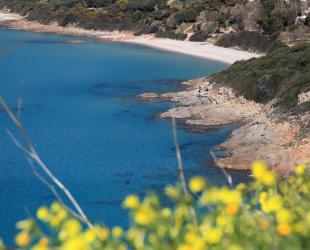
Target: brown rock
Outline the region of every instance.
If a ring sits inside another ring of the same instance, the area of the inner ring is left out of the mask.
[[[154,99],[159,97],[159,95],[155,93],[145,93],[141,94],[138,96],[144,99]]]
[[[70,40],[66,41],[66,43],[71,44],[85,44],[85,41],[81,40],[79,40],[75,39],[77,40]]]

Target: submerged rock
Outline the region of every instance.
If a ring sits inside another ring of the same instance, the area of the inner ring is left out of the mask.
[[[152,99],[159,98],[159,95],[155,93],[151,93],[153,92],[149,93],[144,93],[137,96],[144,99]]]
[[[64,43],[71,44],[85,44],[86,42],[82,40],[74,39],[76,40],[69,40]]]

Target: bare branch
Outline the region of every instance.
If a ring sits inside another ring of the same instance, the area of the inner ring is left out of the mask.
[[[35,149],[27,133],[19,119],[16,117],[4,100],[2,96],[0,96],[0,104],[11,119],[19,131],[25,143],[28,148],[22,146],[13,134],[9,132],[10,137],[13,141],[18,147],[23,152],[31,159],[35,161],[38,165],[58,188],[60,188],[69,200],[79,215],[85,223],[89,228],[93,229],[93,226],[84,212],[74,197],[71,193],[66,187],[51,171],[48,167],[43,161]]]
[[[21,144],[10,130],[6,129],[6,132],[10,138],[14,143],[18,149],[19,149],[24,153],[27,155],[31,153],[22,145]]]
[[[174,144],[176,152],[176,154],[178,165],[178,170],[179,180],[181,183],[185,194],[188,194],[184,172],[182,158],[180,149],[177,134],[176,124],[176,120],[173,116],[172,121],[172,128]]]
[[[71,208],[67,206],[63,200],[58,192],[53,185],[48,182],[37,170],[32,160],[28,157],[27,156],[27,160],[32,169],[33,172],[36,177],[45,185],[46,185],[49,190],[53,193],[55,197],[62,206],[70,213],[75,217],[86,223],[81,216],[74,212]]]
[[[233,183],[232,176],[228,174],[228,173],[224,168],[220,168],[220,169],[224,175],[230,188],[233,189]],[[218,160],[217,159],[217,158],[214,152],[211,149],[210,153],[214,161]]]
[[[177,133],[176,124],[176,120],[174,116],[172,119],[172,124],[173,138],[176,152],[177,162],[178,160],[178,165],[179,179],[181,183],[185,194],[187,194],[189,193],[187,188],[184,171],[182,159],[181,152],[178,140]],[[191,215],[193,219],[194,224],[198,230],[198,228],[197,217],[195,209],[192,205],[190,208]]]
[[[22,110],[23,100],[23,90],[24,82],[22,81],[20,81],[20,85],[19,88],[20,86],[19,92],[20,90],[18,101],[18,111],[17,116],[20,121],[21,119]]]

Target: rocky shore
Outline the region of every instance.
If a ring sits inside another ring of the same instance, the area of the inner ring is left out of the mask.
[[[284,174],[299,163],[310,158],[310,137],[302,134],[302,129],[310,118],[309,113],[301,117],[290,116],[284,118],[280,112],[271,108],[271,104],[263,105],[253,101],[249,101],[241,96],[236,96],[233,89],[210,83],[208,78],[202,78],[193,80],[184,83],[186,89],[179,92],[162,94],[157,96],[153,93],[140,95],[145,99],[160,98],[178,103],[177,107],[170,110],[160,115],[161,118],[169,118],[174,117],[178,119],[185,119],[185,123],[191,126],[212,126],[228,124],[241,123],[240,127],[234,130],[230,138],[225,142],[219,146],[229,152],[225,158],[220,158],[215,161],[216,166],[229,169],[240,170],[245,170],[251,168],[251,163],[255,160],[264,160],[280,174]]]

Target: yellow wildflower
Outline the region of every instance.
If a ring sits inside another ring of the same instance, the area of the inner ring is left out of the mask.
[[[176,199],[180,196],[180,192],[179,191],[175,186],[169,185],[165,188],[165,193],[168,197],[172,199]]]
[[[291,228],[288,224],[284,223],[280,224],[277,227],[277,231],[280,236],[284,236],[284,237],[288,236],[292,233],[292,229]]]
[[[96,239],[96,234],[94,230],[90,229],[88,229],[84,234],[85,241],[88,243],[93,243]]]
[[[38,219],[39,219],[45,222],[49,221],[50,217],[50,213],[47,207],[40,207],[37,212],[37,215]]]
[[[169,218],[171,215],[172,214],[171,209],[167,208],[165,208],[163,209],[161,215],[162,213],[163,218]]]
[[[301,185],[300,190],[304,193],[308,194],[309,192],[309,184],[307,183],[305,183]]]
[[[301,234],[304,234],[305,232],[305,227],[303,223],[299,222],[297,222],[294,226],[294,230],[297,232]]]
[[[22,232],[18,234],[15,238],[15,242],[17,246],[22,247],[27,247],[25,246],[29,245],[31,238],[30,240],[30,236],[28,232]]]
[[[272,211],[279,211],[277,210],[281,209],[282,205],[282,201],[280,197],[276,196],[274,196],[270,198],[268,202],[269,210]]]
[[[219,199],[219,194],[218,196],[219,191],[213,188],[209,189],[208,191],[204,191],[201,196],[200,203],[202,206],[206,205],[210,203],[216,203]]]
[[[68,217],[68,213],[67,210],[61,207],[57,212],[55,216],[58,220],[62,222],[64,220]]]
[[[282,202],[281,198],[277,196],[273,196],[269,198],[265,197],[264,192],[262,195],[261,193],[260,201],[262,209],[265,213],[275,212],[279,211],[282,207]]]
[[[112,234],[114,238],[120,238],[123,234],[123,229],[117,226],[112,229]]]
[[[195,250],[191,244],[185,243],[187,244],[182,244],[178,246],[177,250]]]
[[[228,225],[231,221],[231,218],[223,215],[219,215],[216,219],[216,222],[218,226],[224,226]]]
[[[82,240],[84,239],[80,237],[75,237],[66,241],[61,249],[62,250],[89,250],[91,249],[88,245],[86,241]]]
[[[49,243],[49,242],[48,238],[44,237],[42,238],[41,238],[38,244],[42,247],[47,247]]]
[[[195,242],[192,243],[192,246],[194,250],[205,250],[206,248],[204,241],[199,237],[198,237]]]
[[[138,196],[134,195],[131,195],[127,196],[123,203],[123,205],[125,208],[132,209],[137,209],[140,203]]]
[[[252,168],[252,172],[255,178],[258,182],[267,186],[271,186],[275,183],[276,179],[276,178],[275,174],[271,171],[269,171],[267,166],[264,162],[258,161],[257,161],[253,163]]]
[[[100,231],[100,236],[103,241],[104,241],[108,240],[110,233],[108,228],[102,228]]]
[[[117,248],[117,250],[126,250],[127,248],[123,245],[119,245]]]
[[[58,202],[54,202],[51,206],[51,211],[56,212],[57,212],[62,209],[62,207]]]
[[[227,249],[230,250],[242,250],[243,248],[239,245],[234,244],[232,245]]]
[[[191,179],[189,183],[189,187],[192,192],[195,193],[201,192],[204,188],[205,186],[205,182],[203,178],[201,177],[195,177]]]
[[[292,218],[292,215],[290,211],[286,209],[281,209],[283,210],[278,211],[276,215],[277,221],[280,223],[287,223],[291,222]]]
[[[70,219],[65,222],[60,232],[59,236],[62,240],[63,239],[70,237],[75,237],[80,232],[82,228],[80,222],[75,219]]]
[[[149,207],[145,206],[143,206],[136,212],[134,216],[134,220],[137,224],[145,226],[150,225],[155,219],[155,214],[153,210]]]
[[[252,172],[254,176],[256,179],[260,179],[267,171],[267,166],[264,162],[260,161],[255,161],[252,165]]]
[[[240,191],[240,192],[246,189],[246,185],[243,183],[241,183],[236,186],[236,190]]]
[[[275,185],[274,184],[276,180],[275,174],[270,171],[266,172],[261,178],[261,181],[264,185],[269,186]]]
[[[262,204],[266,203],[267,201],[268,194],[266,192],[262,192],[261,194],[260,192],[259,198],[259,202]]]
[[[222,237],[222,233],[220,229],[216,228],[213,228],[209,230],[206,233],[204,239],[205,237],[206,242],[210,243],[211,244],[215,244],[219,243]]]
[[[187,235],[186,233],[185,239],[187,243],[187,244],[183,246],[185,250],[186,249],[199,250],[204,250],[206,249],[204,241],[196,234],[194,233],[188,233]],[[182,249],[181,247],[180,249]]]
[[[56,227],[60,226],[61,222],[62,222],[58,217],[54,216],[53,217],[52,216],[50,220],[49,223],[50,221],[50,226],[54,228],[58,228]]]
[[[223,188],[216,194],[218,195],[217,198],[218,199],[222,202],[227,205],[230,204],[234,204],[238,205],[241,204],[242,198],[241,193],[239,191],[233,190],[228,190],[227,188]]]
[[[127,239],[131,241],[137,240],[138,239],[139,231],[135,228],[130,228],[127,233]]]
[[[226,206],[226,211],[228,215],[233,216],[237,214],[239,210],[239,206],[238,206],[235,204],[230,204]]]
[[[48,250],[49,239],[48,241],[48,239],[44,237],[45,238],[40,239],[38,243],[31,249],[33,250]]]
[[[304,164],[299,164],[295,169],[295,171],[296,175],[301,176],[305,174],[306,172],[306,165]]]
[[[185,236],[185,241],[189,243],[194,243],[199,237],[193,232],[189,232],[191,233],[187,233]]]

